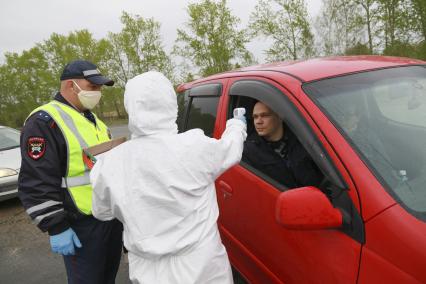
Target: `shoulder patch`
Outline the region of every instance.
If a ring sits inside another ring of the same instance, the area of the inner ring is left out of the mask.
[[[27,141],[27,153],[30,158],[34,160],[38,160],[39,159],[45,154],[46,146],[46,142],[45,138],[41,137],[29,137]]]
[[[48,122],[53,119],[52,118],[47,112],[43,111],[40,111],[35,114],[35,115],[37,119],[40,119],[46,122]]]

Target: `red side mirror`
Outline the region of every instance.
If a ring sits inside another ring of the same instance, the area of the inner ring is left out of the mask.
[[[286,228],[300,230],[313,230],[338,228],[342,226],[343,222],[343,216],[341,212],[333,206],[324,193],[322,193],[317,187],[301,187],[303,188],[294,189],[283,192],[279,196],[276,205],[276,218],[277,222]]]

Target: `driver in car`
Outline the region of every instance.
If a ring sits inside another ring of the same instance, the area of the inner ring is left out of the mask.
[[[283,122],[276,113],[271,110],[268,106],[261,102],[257,102],[254,106],[252,115],[254,123],[255,132],[248,137],[245,143],[242,160],[265,174],[275,180],[289,188],[295,188],[305,186],[319,186],[323,178],[323,175],[299,141],[289,128],[285,127]]]

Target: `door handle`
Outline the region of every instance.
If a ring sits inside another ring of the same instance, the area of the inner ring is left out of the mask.
[[[225,182],[221,180],[218,183],[219,190],[223,193],[223,197],[225,198],[233,195],[233,189]]]

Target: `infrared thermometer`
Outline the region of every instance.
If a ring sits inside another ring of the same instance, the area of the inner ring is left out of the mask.
[[[235,118],[243,116],[247,113],[246,112],[245,108],[235,108],[233,111],[233,117]]]

